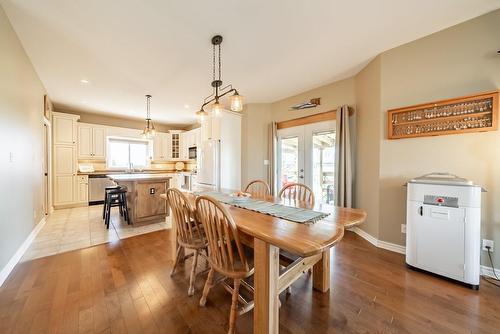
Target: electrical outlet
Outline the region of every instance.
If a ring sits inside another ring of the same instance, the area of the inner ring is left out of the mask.
[[[406,234],[406,224],[401,224],[401,233]]]
[[[483,251],[487,251],[486,245],[490,247],[490,252],[493,252],[494,250],[494,242],[493,240],[483,239],[482,242],[482,249]]]

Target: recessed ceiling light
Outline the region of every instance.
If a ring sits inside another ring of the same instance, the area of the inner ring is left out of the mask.
[[[187,103],[186,105],[185,103],[184,108],[189,109],[189,105]]]
[[[85,79],[81,79],[80,82],[84,84],[88,84],[89,82],[89,81]]]

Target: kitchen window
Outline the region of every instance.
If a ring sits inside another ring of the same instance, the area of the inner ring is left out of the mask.
[[[148,141],[131,139],[115,138],[108,138],[107,165],[108,168],[143,168],[149,166],[149,160],[150,142]]]

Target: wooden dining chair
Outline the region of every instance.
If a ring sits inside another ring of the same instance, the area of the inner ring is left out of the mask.
[[[249,182],[247,186],[245,187],[244,192],[250,193],[254,196],[261,197],[269,196],[270,194],[270,188],[266,181],[260,180],[254,180],[250,182]]]
[[[297,200],[305,202],[308,206],[313,207],[315,202],[314,194],[312,190],[307,186],[303,184],[297,183],[287,183],[279,192],[278,197],[290,200]]]
[[[241,315],[251,310],[254,306],[253,301],[248,302],[239,294],[240,286],[247,288],[253,294],[253,288],[244,279],[253,275],[254,269],[249,266],[243,246],[240,240],[237,227],[232,217],[224,206],[212,197],[206,196],[201,196],[196,199],[196,209],[198,217],[203,225],[208,243],[208,261],[211,267],[204,287],[203,294],[200,300],[200,306],[205,306],[208,294],[211,288],[218,283],[223,283],[224,287],[232,294],[232,301],[229,320],[229,333],[234,333],[235,329],[235,324],[237,316]],[[225,283],[226,278],[233,279],[233,288]],[[214,282],[215,271],[223,277]],[[238,302],[242,303],[242,307],[238,307]]]
[[[176,239],[178,245],[176,251],[176,259],[171,272],[171,277],[175,272],[177,266],[184,256],[184,249],[193,250],[193,254],[188,256],[193,256],[193,261],[190,276],[188,294],[191,297],[194,293],[194,285],[197,273],[196,269],[198,262],[198,256],[203,255],[202,251],[205,251],[205,254],[208,255],[207,249],[208,245],[202,225],[196,218],[195,212],[184,194],[176,188],[169,188],[167,191],[167,200],[172,212],[172,219],[176,229]]]

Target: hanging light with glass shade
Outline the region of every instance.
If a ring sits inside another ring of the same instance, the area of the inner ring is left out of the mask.
[[[150,104],[151,98],[152,96],[148,94],[147,96],[146,94],[146,112],[147,110],[146,119],[146,125],[141,135],[143,138],[150,139],[154,137],[156,133],[156,131],[150,115]]]
[[[222,87],[221,66],[221,44],[223,40],[222,36],[218,35],[212,37],[211,42],[213,46],[213,75],[211,85],[213,89],[213,93],[204,99],[203,103],[200,109],[196,114],[200,121],[203,121],[206,117],[210,115],[204,108],[213,102],[211,109],[211,115],[218,116],[225,109],[224,105],[220,102],[220,98],[232,93],[232,94],[229,98],[230,105],[229,110],[236,112],[241,112],[243,109],[243,98],[231,84]]]

